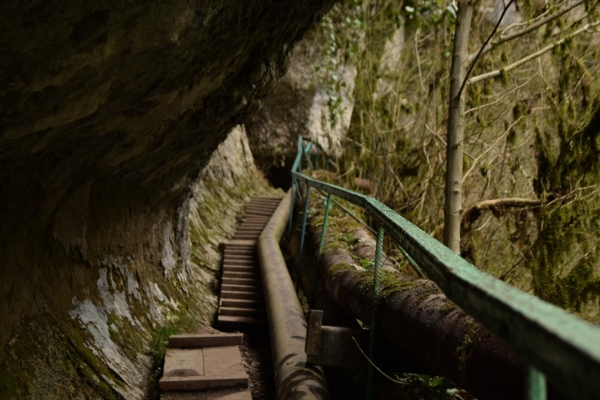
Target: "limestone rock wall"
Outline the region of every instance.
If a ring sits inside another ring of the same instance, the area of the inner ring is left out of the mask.
[[[182,308],[202,316],[202,304],[209,308],[212,301],[198,287],[199,256],[192,256],[189,215],[197,180],[213,152],[233,127],[253,113],[286,69],[288,51],[331,5],[330,1],[217,0],[124,2],[116,1],[7,0],[0,7],[0,229],[0,398],[142,398],[151,372],[147,346],[154,328]],[[202,200],[196,200],[196,209],[202,209]]]
[[[290,57],[290,68],[284,76],[272,95],[268,97],[261,109],[248,120],[247,126],[250,143],[258,164],[275,184],[287,187],[290,182],[279,181],[278,176],[287,176],[296,155],[297,138],[300,135],[314,139],[332,156],[340,156],[342,147],[342,139],[349,127],[354,104],[353,94],[357,70],[353,62],[340,62],[332,72],[340,82],[340,90],[335,95],[340,97],[340,103],[334,113],[335,119],[331,121],[329,101],[331,96],[327,81],[319,71],[323,69],[321,65],[325,57],[325,44],[323,40],[323,32],[317,28],[295,46]]]

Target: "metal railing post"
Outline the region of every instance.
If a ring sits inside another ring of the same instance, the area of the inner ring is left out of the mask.
[[[313,292],[311,296],[311,303],[314,303],[316,291],[316,284],[318,276],[318,270],[323,250],[326,233],[327,229],[328,219],[330,211],[332,200],[332,194],[328,194],[326,204],[324,217],[321,234],[318,253],[316,263],[316,267],[315,276],[313,280]]]
[[[289,216],[288,225],[288,234],[291,234],[292,230],[293,214],[295,200],[294,196],[296,183],[296,179],[292,177],[292,182],[290,190],[291,190],[290,212]]]
[[[298,270],[297,285],[300,286],[302,267],[301,261],[302,261],[303,250],[305,238],[307,218],[308,207],[310,192],[310,187],[307,183],[303,216],[302,228],[300,242],[300,250],[298,258]]]
[[[311,159],[311,155],[310,152],[312,148],[312,142],[309,142],[306,147],[303,148],[303,154],[306,158],[307,162],[307,168],[311,169],[312,171],[313,167]]]
[[[378,228],[377,235],[376,249],[374,270],[373,293],[373,302],[370,326],[369,349],[369,357],[371,362],[375,362],[376,332],[377,315],[380,291],[380,284],[382,272],[382,254],[384,230],[382,225],[380,224]],[[373,397],[373,382],[375,373],[373,365],[370,362],[368,366],[367,390],[366,400],[371,400]]]
[[[327,198],[325,211],[320,240],[318,256],[317,261],[317,266],[320,262],[320,261],[322,254],[327,228],[328,219],[330,211],[332,199],[332,194],[328,194]]]
[[[527,400],[547,400],[547,391],[545,375],[532,366],[529,366],[528,370],[527,383]]]

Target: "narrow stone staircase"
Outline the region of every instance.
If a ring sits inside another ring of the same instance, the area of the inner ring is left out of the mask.
[[[231,241],[224,243],[223,270],[217,328],[224,330],[233,330],[263,326],[266,322],[265,307],[256,247],[257,240],[275,210],[281,201],[280,197],[253,197],[246,207],[244,216],[240,225]]]

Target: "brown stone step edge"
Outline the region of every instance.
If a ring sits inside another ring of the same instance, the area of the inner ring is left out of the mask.
[[[217,334],[182,334],[169,336],[169,348],[192,348],[213,347],[224,346],[241,345],[243,341],[243,333],[221,333]]]
[[[220,326],[229,327],[239,327],[240,324],[255,324],[259,325],[264,324],[267,322],[265,318],[259,318],[247,316],[238,316],[222,315],[218,315],[218,322]]]
[[[227,376],[203,376],[171,377],[159,380],[159,386],[161,390],[174,391],[204,391],[212,389],[218,389],[236,387],[243,387],[247,386],[247,376],[240,375],[235,377]]]
[[[262,290],[258,290],[250,292],[236,291],[228,290],[227,293],[223,293],[222,299],[230,299],[234,298],[241,299],[253,299],[258,300],[262,299],[263,294]]]
[[[173,392],[165,392],[161,394],[160,400],[252,400],[252,396],[248,388],[233,388],[229,389],[224,389],[205,392],[183,392],[179,391]]]
[[[235,247],[255,247],[256,245],[256,241],[238,240],[232,240],[224,242],[223,241],[223,245],[226,249],[228,246]]]

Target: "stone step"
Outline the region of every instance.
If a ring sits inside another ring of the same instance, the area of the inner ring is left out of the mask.
[[[247,221],[243,221],[242,224],[248,224],[255,225],[260,228],[261,226],[263,230],[266,226],[268,222],[268,220],[259,220],[261,221],[253,220],[249,220]]]
[[[262,231],[266,225],[260,224],[262,225],[241,225],[238,230],[237,232],[244,230],[258,230]]]
[[[224,255],[245,255],[256,256],[256,252],[257,253],[255,248],[228,248],[224,250]]]
[[[263,300],[259,300],[237,299],[229,299],[221,298],[221,307],[234,307],[248,309],[260,309],[264,310],[265,305]]]
[[[221,299],[242,299],[253,300],[262,299],[263,295],[262,291],[243,292],[237,291],[221,290]]]
[[[228,264],[223,266],[223,273],[233,273],[237,272],[246,273],[253,273],[259,275],[259,270],[258,265],[250,265],[246,266],[240,265],[232,265]]]
[[[248,234],[238,235],[234,236],[234,238],[239,239],[254,239],[252,238],[259,239],[257,238],[261,235],[257,233],[258,234]]]
[[[228,241],[222,243],[222,244],[224,248],[244,248],[251,247],[255,248],[257,242],[253,241],[236,241],[230,240]]]
[[[222,282],[223,285],[246,285],[251,286],[249,285],[259,286],[261,282],[257,279],[238,278],[228,277],[223,277]]]
[[[257,267],[259,263],[258,264],[258,260],[234,260],[228,259],[223,261],[223,265],[226,266],[232,266],[251,267]]]
[[[224,261],[230,260],[235,261],[253,261],[257,260],[257,255],[253,254],[252,255],[248,254],[247,255],[241,254],[225,254],[223,258]]]
[[[253,259],[257,257],[257,253],[256,252],[252,253],[233,254],[226,252],[225,254],[224,252],[224,257],[232,258],[245,259]]]
[[[281,201],[283,197],[279,196],[257,196],[251,198],[250,202],[255,201],[266,201],[281,202]]]
[[[257,270],[255,271],[236,271],[224,270],[222,277],[225,278],[232,278],[251,279],[255,280],[260,279],[260,276]]]
[[[228,261],[223,263],[224,268],[227,267],[232,267],[253,268],[258,268],[259,262],[258,264],[258,260],[254,260],[250,261],[250,260],[246,261],[234,260],[233,261],[229,260]]]
[[[249,388],[231,388],[229,389],[222,389],[212,390],[205,392],[177,392],[179,391],[171,392],[165,392],[161,393],[160,400],[252,400],[252,396]]]
[[[221,329],[236,329],[240,327],[247,326],[253,326],[262,325],[266,324],[266,319],[258,317],[233,316],[225,315],[219,315],[217,321],[218,327]]]
[[[222,284],[221,286],[221,290],[224,291],[233,291],[251,293],[261,293],[262,295],[262,289],[259,287],[251,285],[228,284]]]
[[[245,206],[248,207],[276,207],[282,202],[270,201],[251,201]]]
[[[246,209],[255,208],[276,208],[278,204],[279,203],[271,202],[251,202],[246,205]]]
[[[256,211],[247,212],[246,214],[246,218],[250,218],[254,217],[258,218],[263,217],[268,218],[269,220],[273,213],[268,211],[258,211],[254,210]]]
[[[236,316],[253,317],[257,318],[264,317],[266,313],[264,309],[256,309],[236,307],[219,307],[219,316]]]
[[[190,348],[213,347],[226,346],[241,345],[243,342],[243,333],[217,333],[215,334],[185,334],[171,335],[169,338],[169,348]],[[249,300],[237,300],[240,301],[251,301]]]
[[[224,261],[225,259],[229,260],[233,260],[234,262],[241,261],[255,261],[259,260],[257,254],[225,254],[224,257]],[[240,256],[244,256],[248,257],[245,259],[243,259],[235,258]]]
[[[242,236],[247,235],[255,235],[260,236],[261,232],[262,234],[263,229],[262,228],[260,229],[248,229],[238,230],[234,235],[234,237]]]
[[[253,214],[256,212],[261,213],[269,213],[272,215],[274,211],[275,211],[277,207],[273,206],[274,207],[266,206],[253,206],[245,209],[246,215]]]
[[[229,267],[233,267],[250,268],[254,269],[258,268],[258,262],[256,261],[226,261],[228,262],[224,262],[223,266],[224,268]]]
[[[247,231],[254,232],[262,232],[264,229],[264,227],[259,227],[248,226],[244,227],[240,227],[236,232],[236,233],[245,232],[249,232]]]
[[[235,346],[208,347],[196,349],[183,349],[169,348],[166,353],[163,377],[159,381],[159,388],[164,391],[201,391],[237,387],[247,387],[248,378],[242,363],[239,347]]]
[[[261,223],[265,223],[269,221],[270,220],[270,216],[256,216],[248,215],[244,217],[241,222],[243,223],[246,222]]]
[[[235,377],[229,376],[216,376],[206,377],[202,376],[174,377],[162,378],[159,382],[159,387],[161,390],[172,391],[204,391],[212,389],[217,389],[237,387],[246,387],[248,380],[247,376],[240,375]]]

